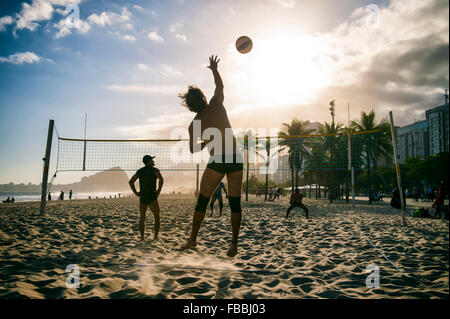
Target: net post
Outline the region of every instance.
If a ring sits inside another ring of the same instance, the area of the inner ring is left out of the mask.
[[[394,157],[396,169],[397,182],[400,195],[401,209],[401,213],[403,225],[406,225],[405,214],[405,209],[404,200],[401,182],[401,178],[400,167],[398,159],[397,145],[396,136],[396,132],[394,128],[394,124],[392,112],[391,110],[389,113],[391,129],[392,143],[393,145]]]
[[[83,162],[82,169],[83,171],[87,170],[85,169],[86,159],[86,140],[84,140],[83,158]]]
[[[84,143],[83,160],[83,171],[85,171],[86,157],[86,136],[87,120],[87,112],[85,115],[85,119],[84,136]]]
[[[40,213],[45,213],[46,199],[47,191],[48,175],[50,160],[52,141],[54,126],[54,120],[50,119],[49,123],[46,148],[45,157],[43,158],[44,164],[43,172],[42,185],[41,194]]]
[[[244,138],[244,149],[246,160],[246,202],[248,202],[248,192],[249,184],[248,186],[249,178],[249,161],[248,142],[248,135],[245,135]]]
[[[352,207],[356,206],[355,205],[355,174],[354,167],[351,167],[351,175],[352,191]]]
[[[197,164],[196,167],[196,196],[200,195],[199,194],[199,164]]]

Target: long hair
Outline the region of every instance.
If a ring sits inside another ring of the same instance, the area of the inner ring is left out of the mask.
[[[189,86],[188,91],[184,93],[180,93],[178,96],[182,99],[181,104],[192,112],[198,113],[203,110],[203,108],[207,106],[207,102],[206,98],[203,93],[198,87],[194,86]]]

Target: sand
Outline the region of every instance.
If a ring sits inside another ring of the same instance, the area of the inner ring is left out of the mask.
[[[384,202],[371,205],[360,202],[354,208],[343,202],[330,204],[324,200],[305,199],[304,203],[310,207],[310,220],[306,219],[302,211],[296,208],[292,211],[288,220],[284,219],[288,198],[282,197],[280,201],[264,203],[261,198],[251,197],[249,203],[243,203],[243,218],[238,255],[232,259],[225,255],[231,239],[230,212],[226,201],[223,216],[218,217],[218,206],[213,217],[206,217],[195,250],[181,252],[177,249],[186,241],[190,230],[195,199],[190,195],[161,195],[162,222],[160,240],[139,242],[137,198],[60,201],[49,202],[46,215],[39,215],[39,203],[18,203],[0,206],[0,298],[274,298],[449,298],[449,225],[447,220],[407,218],[408,226],[403,228],[397,211]],[[80,268],[80,288],[66,288],[66,266],[74,263]],[[379,270],[379,287],[371,288],[366,287],[366,267],[375,264]],[[153,217],[147,219],[147,236],[152,237]]]

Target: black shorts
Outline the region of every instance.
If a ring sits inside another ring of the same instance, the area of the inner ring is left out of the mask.
[[[139,198],[140,198],[140,203],[147,204],[149,204],[157,200],[158,196],[159,195],[155,192],[148,194],[141,194]]]
[[[243,170],[243,159],[241,154],[232,154],[228,155],[222,154],[221,160],[216,160],[217,156],[211,156],[209,160],[207,167],[217,172],[224,174],[236,172]]]

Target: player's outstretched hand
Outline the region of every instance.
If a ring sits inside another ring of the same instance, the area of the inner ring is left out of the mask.
[[[221,60],[217,58],[217,54],[214,58],[214,55],[213,55],[209,58],[210,64],[208,67],[209,68],[212,70],[217,70],[218,64],[218,62]]]

